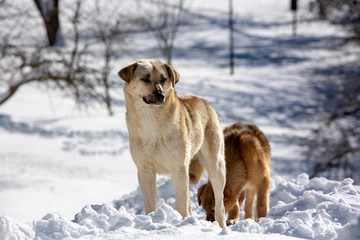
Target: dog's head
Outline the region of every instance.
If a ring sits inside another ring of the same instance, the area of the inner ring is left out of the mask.
[[[198,204],[203,207],[206,212],[206,220],[211,221],[211,222],[215,221],[215,202],[214,193],[211,185],[209,181],[207,184],[202,185],[199,189],[197,194]]]
[[[126,82],[124,88],[126,92],[136,98],[140,98],[144,103],[152,105],[162,105],[166,99],[173,90],[176,84],[179,80],[179,74],[169,65],[161,62],[157,60],[153,60],[143,59],[144,60],[139,60],[132,64],[121,69],[117,74]]]
[[[197,194],[198,204],[203,207],[206,212],[206,220],[211,221],[211,222],[215,221],[215,201],[214,194],[212,186],[210,182],[208,182],[200,187]],[[232,193],[230,189],[226,187],[225,186],[224,193],[224,200],[225,214],[227,214],[230,209],[235,205],[237,200],[233,201]]]

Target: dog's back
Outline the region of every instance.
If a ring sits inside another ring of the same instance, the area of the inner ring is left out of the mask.
[[[270,186],[270,171],[269,167],[270,157],[270,146],[268,141],[264,134],[260,131],[258,127],[249,123],[239,122],[227,127],[224,129],[225,151],[227,170],[226,184],[225,189],[231,189],[231,192],[242,202],[245,193],[246,197],[245,210],[245,218],[254,218],[254,210],[253,206],[255,197],[257,196],[257,218],[264,217],[267,215],[268,203],[268,194]]]
[[[230,173],[233,171],[237,171],[240,169],[236,167],[232,167],[232,165],[237,164],[242,161],[245,166],[246,173],[246,178],[250,178],[253,176],[259,177],[264,174],[269,174],[270,150],[270,146],[268,141],[264,134],[260,131],[258,127],[253,124],[248,123],[244,122],[239,122],[225,128],[223,132],[224,132],[225,149],[226,163],[228,168],[227,176],[231,177],[238,174],[236,173]],[[242,172],[243,170],[239,171]]]
[[[228,213],[228,224],[234,224],[238,221],[239,215],[239,207],[238,202],[242,203],[246,194],[245,213],[245,218],[250,218],[254,219],[254,206],[255,198],[257,197],[256,211],[258,219],[267,215],[268,207],[268,198],[270,186],[270,171],[269,167],[270,157],[270,146],[268,141],[264,134],[260,131],[258,127],[249,123],[239,122],[225,128],[223,132],[224,134],[226,165],[226,183],[224,191],[224,202],[226,213]],[[203,206],[207,213],[207,219],[211,221],[212,197],[211,181],[199,188],[198,195],[198,204]],[[200,179],[199,173],[203,173],[195,160],[190,169],[191,179],[195,182]]]

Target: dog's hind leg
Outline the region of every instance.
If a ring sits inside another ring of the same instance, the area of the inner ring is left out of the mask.
[[[226,169],[224,155],[224,147],[223,136],[221,131],[216,124],[211,125],[211,130],[207,130],[208,134],[209,135],[205,135],[206,142],[205,140],[199,152],[200,160],[205,166],[208,173],[209,179],[212,185],[213,190],[215,199],[215,219],[218,223],[221,228],[226,227],[225,209],[223,200],[225,195],[223,195],[226,179]],[[218,131],[217,133],[216,128]]]
[[[253,188],[255,187],[252,187],[245,190],[246,191],[245,196],[246,194],[245,207],[245,219],[249,218],[254,219],[254,204],[256,196],[256,189]]]
[[[226,179],[225,174],[226,172],[225,161],[222,154],[212,154],[209,148],[208,150],[205,145],[198,154],[200,160],[206,167],[208,174],[209,180],[212,186],[214,194],[215,200],[215,219],[218,223],[221,228],[225,227],[226,225],[224,201],[224,193],[223,195]]]
[[[138,179],[139,183],[143,196],[144,202],[145,214],[149,214],[151,212],[155,211],[156,205],[156,174],[154,171],[148,170],[149,171],[143,170],[138,170]]]
[[[211,183],[213,189],[215,200],[215,219],[218,223],[221,228],[226,227],[225,214],[225,209],[223,200],[224,196],[223,194],[226,180],[225,175],[226,172],[225,161],[222,154],[214,152],[214,149],[208,149],[206,145],[203,145],[202,150],[199,154],[201,160],[204,164],[208,173],[209,180]]]
[[[260,183],[260,187],[259,185],[258,190],[257,196],[258,195],[257,199],[256,212],[256,218],[258,222],[260,218],[265,217],[266,217],[268,210],[269,195],[270,183],[270,178],[266,176],[265,175],[263,179]]]
[[[208,170],[209,178],[209,179],[212,184],[213,189],[215,198],[215,219],[222,228],[226,226],[225,219],[225,209],[223,201],[223,192],[225,185],[225,163],[226,162],[218,160],[216,164],[218,166]]]
[[[239,201],[239,208],[242,209],[242,207],[245,197],[245,191],[241,191],[238,201]]]

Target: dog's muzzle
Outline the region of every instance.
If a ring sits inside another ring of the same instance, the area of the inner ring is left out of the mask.
[[[147,104],[156,105],[162,105],[165,101],[165,96],[163,92],[161,91],[155,91],[154,93],[146,98],[147,97],[143,97],[143,101]]]
[[[216,221],[215,220],[214,214],[208,214],[207,212],[206,220],[212,222]]]

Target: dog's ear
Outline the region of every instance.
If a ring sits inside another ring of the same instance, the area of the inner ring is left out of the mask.
[[[170,65],[166,64],[164,64],[165,67],[169,76],[170,77],[172,82],[172,86],[175,87],[175,85],[179,80],[180,76],[178,72],[173,69]]]
[[[205,184],[201,186],[198,191],[197,196],[199,206],[201,206],[201,197],[202,193],[204,190],[206,186],[206,184]]]
[[[133,63],[133,64],[127,66],[123,68],[118,72],[118,76],[122,79],[128,83],[130,82],[135,71],[137,66],[137,63]]]

